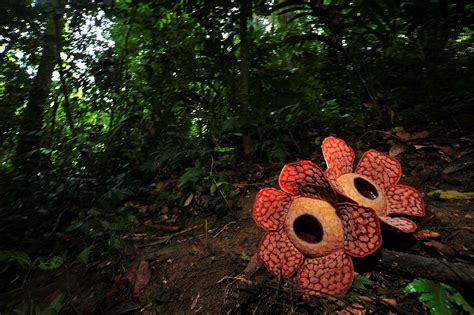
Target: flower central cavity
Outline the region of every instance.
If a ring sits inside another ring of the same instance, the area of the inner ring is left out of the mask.
[[[341,220],[336,213],[336,209],[329,203],[322,200],[303,197],[298,197],[293,199],[286,218],[284,226],[289,239],[296,248],[302,253],[310,257],[321,257],[332,253],[337,250],[343,249],[343,229]]]
[[[320,242],[323,237],[323,228],[320,222],[313,216],[308,214],[304,214],[296,219],[293,224],[293,228],[297,236],[304,241],[314,244]]]
[[[360,205],[371,208],[379,215],[385,215],[384,211],[385,205],[385,196],[381,190],[377,183],[369,179],[362,175],[353,173],[346,173],[337,178],[337,181],[341,188],[344,194]]]
[[[378,197],[378,193],[376,187],[371,183],[363,178],[357,176],[354,180],[354,185],[356,189],[360,194],[366,198],[373,200],[374,200]]]

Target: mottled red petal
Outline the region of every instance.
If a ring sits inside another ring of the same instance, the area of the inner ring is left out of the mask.
[[[385,194],[387,202],[386,210],[386,214],[400,214],[416,216],[425,216],[424,203],[421,194],[417,190],[412,187],[403,185],[396,185],[387,190]]]
[[[352,172],[352,167],[355,157],[353,149],[347,145],[345,141],[341,139],[334,137],[326,137],[321,146],[322,150],[328,169],[332,169],[335,173],[337,178],[338,177],[343,174]]]
[[[320,168],[310,161],[304,161],[304,160],[287,164],[283,167],[279,179],[279,186],[290,194],[317,198],[329,201],[334,201],[336,197],[335,193],[331,185]]]
[[[375,150],[369,150],[363,154],[356,168],[355,173],[361,174],[366,176],[382,188],[382,190],[386,191],[398,182],[402,173],[399,161],[388,155]]]
[[[327,179],[332,185],[333,188],[340,194],[344,194],[343,190],[339,183],[337,181],[338,176],[338,172],[334,169],[330,168],[325,171],[325,175]]]
[[[330,294],[333,295],[342,295],[346,293],[351,286],[353,278],[353,266],[351,258],[345,254],[343,250],[339,250],[329,255],[317,258],[307,259],[298,271],[298,283],[300,287],[304,289],[305,293],[312,295]]]
[[[403,232],[408,233],[414,232],[417,228],[416,224],[412,221],[406,218],[400,217],[379,217],[380,220],[384,223]]]
[[[347,254],[357,257],[364,257],[376,251],[382,245],[382,240],[379,221],[374,211],[370,208],[348,203],[342,203],[337,205],[338,213],[343,223],[344,235],[344,247]]]
[[[253,218],[257,225],[269,231],[276,231],[282,228],[289,208],[291,204],[291,196],[284,192],[273,188],[264,188],[257,193],[253,206]]]
[[[257,255],[259,260],[267,269],[271,273],[277,277],[281,275],[286,278],[290,278],[300,266],[302,264],[304,257],[294,246],[289,240],[284,231],[280,231],[278,232],[270,232],[265,234],[260,241],[257,251]]]

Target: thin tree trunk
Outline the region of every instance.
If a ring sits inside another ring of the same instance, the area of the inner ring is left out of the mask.
[[[249,65],[250,61],[249,54],[249,44],[250,44],[247,25],[248,20],[251,16],[252,4],[252,0],[241,0],[240,15],[239,23],[240,29],[240,99],[241,111],[244,115],[244,119],[248,120],[250,115],[249,100]],[[244,130],[243,143],[244,156],[247,160],[252,157],[254,152],[254,145],[248,130]]]
[[[72,111],[69,100],[69,93],[67,83],[66,84],[65,72],[62,59],[61,57],[61,53],[63,49],[63,42],[62,37],[64,24],[62,23],[62,19],[55,19],[56,33],[55,31],[56,39],[56,47],[57,45],[56,54],[56,60],[58,64],[58,69],[60,81],[60,85],[61,89],[64,99],[62,103],[63,108],[71,131],[74,136],[76,136],[76,130],[74,126],[74,122],[73,118]]]
[[[48,19],[44,36],[44,41],[42,47],[42,53],[36,76],[34,78],[29,92],[27,104],[23,113],[20,125],[18,141],[14,158],[14,162],[15,168],[23,173],[28,174],[34,173],[37,169],[41,160],[41,156],[39,150],[41,146],[42,136],[43,116],[45,108],[49,98],[52,76],[57,60],[58,50],[56,28],[56,20],[62,25],[63,13],[65,6],[65,0],[55,0],[50,3]]]

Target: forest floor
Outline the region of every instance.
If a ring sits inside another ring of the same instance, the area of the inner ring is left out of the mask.
[[[351,290],[347,296],[336,298],[307,297],[299,291],[294,279],[286,281],[276,279],[262,267],[248,280],[242,277],[243,271],[252,255],[263,232],[252,220],[251,209],[256,192],[263,187],[276,186],[279,172],[283,164],[240,164],[235,176],[235,185],[241,188],[238,204],[233,211],[221,216],[192,209],[197,195],[184,210],[180,209],[172,225],[180,228],[176,231],[163,231],[164,218],[169,217],[173,209],[159,209],[137,199],[129,204],[136,208],[139,222],[134,230],[124,237],[120,255],[104,257],[91,262],[86,266],[76,266],[58,278],[52,280],[49,289],[42,286],[45,299],[61,289],[56,283],[63,283],[74,306],[69,311],[90,314],[219,314],[302,314],[325,313],[352,314],[381,313],[388,314],[429,313],[428,308],[418,300],[416,295],[405,293],[403,288],[415,278],[426,276],[422,271],[419,275],[389,270],[378,264],[376,255],[368,260],[356,261],[356,272],[370,281]],[[450,264],[459,262],[472,266],[474,262],[474,216],[472,199],[458,199],[469,196],[431,192],[438,190],[464,192],[474,191],[473,183],[474,147],[472,134],[434,129],[428,132],[408,133],[401,130],[398,134],[368,133],[358,137],[345,137],[348,144],[355,146],[356,157],[369,148],[385,151],[390,150],[401,162],[404,174],[401,182],[412,186],[423,192],[427,217],[418,219],[419,229],[433,232],[424,236],[404,235],[383,228],[384,248],[431,258]],[[454,281],[449,284],[455,287],[472,303],[474,290],[466,283]],[[315,146],[315,153],[310,158],[321,166],[323,160],[319,146]]]

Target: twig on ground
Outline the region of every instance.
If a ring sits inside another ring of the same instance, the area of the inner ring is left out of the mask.
[[[152,246],[168,242],[174,237],[178,236],[196,229],[203,226],[204,225],[200,224],[189,228],[173,234],[165,236],[160,237],[156,238],[159,240],[140,246],[143,247]]]
[[[158,224],[147,224],[146,226],[153,228],[159,231],[170,232],[175,232],[179,231],[180,227],[176,226],[170,226]]]
[[[219,235],[224,231],[226,230],[229,225],[237,223],[236,221],[232,221],[226,224],[215,234],[214,234],[213,238],[215,238]]]

